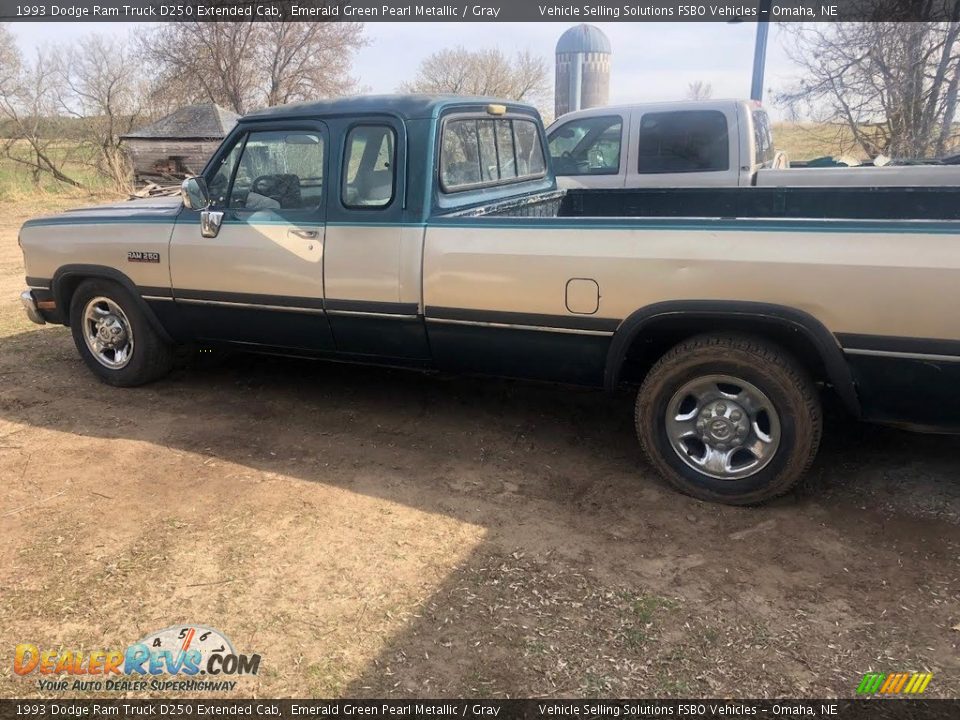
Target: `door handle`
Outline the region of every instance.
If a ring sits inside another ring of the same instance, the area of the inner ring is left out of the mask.
[[[287,233],[303,239],[317,239],[319,234],[317,230],[316,230],[290,229]]]

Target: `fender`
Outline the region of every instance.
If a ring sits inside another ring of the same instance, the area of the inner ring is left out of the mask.
[[[619,383],[622,368],[631,344],[646,328],[667,318],[715,321],[725,319],[756,321],[780,326],[800,333],[820,357],[828,378],[847,409],[857,417],[861,417],[860,403],[851,371],[837,339],[818,319],[806,312],[786,306],[758,302],[714,300],[684,300],[655,303],[635,311],[620,323],[609,348],[604,375],[604,385],[609,390],[615,389]]]
[[[174,345],[174,341],[148,304],[141,296],[140,291],[132,280],[119,270],[106,266],[83,264],[70,264],[62,266],[55,272],[51,282],[51,289],[58,308],[63,308],[63,315],[69,323],[69,307],[66,302],[64,280],[75,278],[83,279],[96,278],[106,279],[116,282],[125,288],[131,295],[152,327],[164,341]]]

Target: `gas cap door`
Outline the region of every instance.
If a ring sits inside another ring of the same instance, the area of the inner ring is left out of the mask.
[[[600,296],[598,283],[594,279],[584,278],[571,278],[566,285],[566,296],[565,301],[568,311],[575,314],[592,315],[598,311]]]

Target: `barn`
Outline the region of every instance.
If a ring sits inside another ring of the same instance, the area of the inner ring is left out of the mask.
[[[183,107],[153,123],[122,136],[121,140],[130,158],[136,180],[158,182],[180,179],[188,175],[198,174],[223,139],[235,125],[240,116],[213,103],[204,103]]]

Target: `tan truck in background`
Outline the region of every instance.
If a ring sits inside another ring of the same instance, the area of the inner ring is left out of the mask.
[[[867,187],[894,186],[899,187],[960,186],[960,165],[919,164],[879,166],[872,164],[848,167],[793,167],[785,153],[776,149],[769,116],[757,102],[748,100],[706,100],[650,103],[590,108],[561,116],[547,130],[549,153],[561,188],[586,188],[771,187]]]

